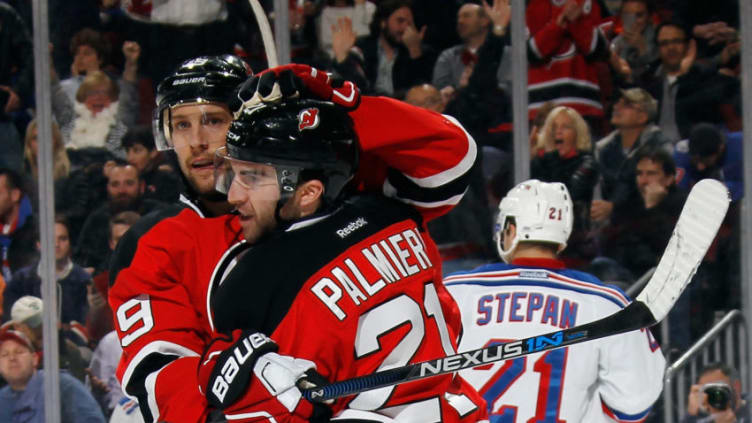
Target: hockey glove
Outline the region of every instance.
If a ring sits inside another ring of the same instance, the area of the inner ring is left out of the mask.
[[[301,401],[302,395],[296,384],[310,370],[316,368],[313,362],[276,353],[278,347],[274,341],[260,333],[236,330],[231,337],[215,339],[207,348],[202,357],[198,373],[199,387],[211,405],[221,410],[227,415],[241,416],[247,414],[253,414],[253,410],[265,410],[273,415],[286,414],[310,415],[314,406],[306,401]]]
[[[287,98],[298,98],[302,96],[332,102],[350,110],[357,108],[360,102],[360,92],[354,83],[333,76],[310,66],[298,64],[291,64],[268,69],[251,78],[241,85],[236,96],[231,100],[229,105],[236,118],[245,110],[255,108],[265,104],[275,103]]]

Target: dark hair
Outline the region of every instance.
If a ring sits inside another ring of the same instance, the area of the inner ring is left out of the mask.
[[[19,173],[11,169],[7,168],[0,168],[0,176],[6,176],[7,185],[10,190],[15,189],[19,189],[24,194],[24,188],[23,184],[22,179]]]
[[[117,167],[123,167],[134,166],[130,164],[130,163],[123,159],[119,158],[115,157],[117,158],[110,159],[113,163],[114,161],[114,166],[112,166],[113,169]],[[137,180],[141,182],[143,178],[140,172],[137,171]],[[107,175],[106,179],[109,184],[109,178]]]
[[[114,225],[120,224],[129,226],[133,226],[140,218],[140,214],[134,211],[123,211],[112,216],[109,221],[109,229],[108,238],[111,238]]]
[[[69,233],[69,238],[70,236],[70,225],[68,217],[64,214],[59,213],[54,215],[54,223],[57,224],[64,226]]]
[[[109,49],[109,45],[101,33],[90,28],[83,28],[73,36],[70,42],[70,49],[71,55],[75,56],[79,47],[85,45],[92,47],[96,52],[102,63],[106,62]]]
[[[384,0],[379,3],[375,11],[371,22],[369,26],[370,32],[371,35],[378,36],[381,32],[381,26],[382,22],[388,20],[389,18],[395,11],[404,7],[408,7],[412,10],[412,0]]]
[[[665,175],[676,175],[676,166],[672,155],[662,148],[654,148],[652,149],[644,149],[638,152],[635,163],[639,163],[642,159],[647,159],[660,164]]]
[[[702,367],[699,373],[699,377],[713,371],[717,370],[729,378],[732,383],[740,380],[740,376],[738,371],[733,367],[720,362],[711,362]]]
[[[156,149],[153,133],[150,127],[145,125],[138,125],[128,130],[128,131],[124,136],[121,143],[123,148],[127,149],[137,144],[144,146],[147,150],[152,151]]]
[[[655,33],[655,42],[657,46],[658,42],[658,37],[660,32],[662,28],[667,27],[674,27],[678,28],[684,32],[685,41],[689,41],[691,37],[691,32],[689,29],[688,25],[684,22],[678,19],[670,19],[660,23],[656,28]]]
[[[718,153],[725,141],[724,137],[721,131],[713,125],[708,123],[698,123],[692,127],[688,138],[689,154],[705,157]]]
[[[649,16],[653,11],[653,2],[648,0],[622,0],[622,1],[619,7],[620,14],[622,10],[625,3],[630,2],[634,2],[641,3],[645,6]]]

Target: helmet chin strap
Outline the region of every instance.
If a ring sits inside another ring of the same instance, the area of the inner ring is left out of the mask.
[[[503,237],[499,237],[499,241],[497,243],[497,251],[499,255],[505,263],[509,264],[511,261],[515,251],[518,245],[519,239],[516,232],[513,240],[510,247],[508,250],[504,250],[503,245]]]

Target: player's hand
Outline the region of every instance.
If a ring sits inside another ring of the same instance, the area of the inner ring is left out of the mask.
[[[591,209],[590,214],[592,220],[597,221],[604,221],[608,219],[611,215],[613,208],[613,202],[601,200],[593,200],[591,205]]]
[[[236,98],[230,101],[230,107],[236,118],[244,109],[256,107],[265,103],[274,103],[286,98],[296,98],[304,96],[335,103],[349,110],[357,108],[360,102],[360,91],[354,83],[338,78],[310,66],[299,64],[290,64],[269,69],[253,77],[244,83],[239,90]]]
[[[232,421],[247,421],[242,419],[243,413],[258,408],[268,410],[273,416],[281,413],[306,415],[312,411],[312,404],[302,400],[302,395],[296,384],[315,366],[313,362],[276,353],[278,347],[275,342],[263,334],[237,330],[229,337],[215,338],[205,350],[200,362],[198,373],[199,388],[211,405],[224,411],[225,415],[233,417]]]

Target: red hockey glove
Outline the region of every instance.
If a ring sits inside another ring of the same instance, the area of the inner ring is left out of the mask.
[[[235,97],[229,101],[229,106],[236,118],[246,109],[251,109],[267,104],[279,102],[285,99],[296,98],[303,96],[332,102],[350,110],[357,108],[360,102],[360,93],[357,87],[352,82],[333,77],[329,74],[306,65],[296,64],[291,64],[268,69],[258,74],[249,79],[241,85]]]
[[[301,393],[296,385],[315,364],[310,361],[277,354],[277,345],[271,339],[260,333],[236,330],[232,337],[216,338],[207,348],[202,357],[198,372],[199,387],[211,405],[223,411],[226,416],[232,416],[232,421],[252,421],[264,413],[274,416],[295,415],[305,420],[313,412],[313,405],[302,399]]]
[[[328,73],[307,65],[297,64],[289,64],[272,69],[278,74],[287,70],[291,70],[295,76],[300,79],[308,94],[325,101],[331,101],[349,110],[353,110],[358,107],[360,100],[360,94],[359,90],[355,84],[349,81],[336,77]]]

